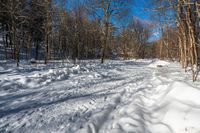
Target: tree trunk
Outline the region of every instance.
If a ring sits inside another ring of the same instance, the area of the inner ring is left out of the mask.
[[[102,51],[101,63],[103,64],[105,59],[106,51],[107,47],[108,37],[109,25],[107,21],[106,21],[104,25],[105,25],[105,33],[103,42]]]

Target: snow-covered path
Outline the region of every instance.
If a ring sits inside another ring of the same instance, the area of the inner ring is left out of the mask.
[[[129,61],[109,61],[103,65],[93,61],[86,61],[77,66],[69,63],[62,65],[59,63],[52,63],[48,66],[42,65],[33,66],[25,65],[19,68],[13,68],[12,63],[0,66],[0,132],[29,133],[72,133],[76,132],[83,133],[170,133],[196,133],[200,132],[200,82],[192,83],[189,74],[183,72],[177,63],[172,63],[156,60],[131,60]],[[157,65],[163,65],[163,67],[157,67]]]

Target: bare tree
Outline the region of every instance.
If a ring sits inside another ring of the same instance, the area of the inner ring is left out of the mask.
[[[87,5],[90,5],[89,9],[92,10],[95,15],[101,19],[102,31],[102,42],[101,59],[101,63],[104,63],[108,46],[109,39],[108,37],[110,33],[109,28],[111,21],[112,23],[112,18],[114,18],[118,16],[122,14],[125,16],[124,12],[125,13],[127,13],[128,7],[129,9],[128,3],[129,5],[130,0],[88,0],[89,4]]]

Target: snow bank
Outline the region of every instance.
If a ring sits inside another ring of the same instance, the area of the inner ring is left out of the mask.
[[[40,69],[36,69],[28,70],[27,68],[27,70],[23,68],[19,68],[19,70],[18,71],[11,69],[9,71],[5,71],[4,68],[0,67],[0,73],[5,74],[0,77],[0,79],[3,81],[9,80],[8,81],[12,80],[13,83],[24,86],[34,88],[38,87],[42,85],[46,85],[54,81],[66,80],[67,79],[75,74],[77,74],[81,72],[80,67],[79,65],[75,65],[77,66],[57,68],[53,68],[49,67],[49,69],[45,71],[41,71]],[[11,74],[8,77],[7,73]],[[24,74],[20,74],[22,73],[20,71],[24,72]],[[18,74],[20,75],[17,75]]]
[[[153,67],[153,68],[157,67],[161,66],[160,67],[169,65],[170,63],[166,61],[158,60],[154,60],[156,61],[152,61],[154,62],[150,64],[149,67]]]
[[[196,133],[200,131],[200,89],[198,88],[193,87],[185,83],[176,81],[178,82],[173,82],[169,87],[171,90],[167,95],[161,105],[168,104],[166,108],[166,112],[164,115],[163,122],[171,126],[172,130],[176,133]]]

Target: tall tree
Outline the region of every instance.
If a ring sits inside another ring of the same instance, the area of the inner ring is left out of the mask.
[[[45,0],[44,3],[45,15],[45,19],[43,27],[44,25],[44,34],[45,38],[44,36],[45,51],[45,64],[47,64],[49,60],[50,56],[49,58],[50,54],[50,45],[52,40],[51,39],[51,35],[52,31],[51,33],[52,27],[52,20],[51,16],[52,12],[51,13],[52,9],[52,1],[50,0]]]
[[[129,8],[130,0],[88,0],[88,3],[90,11],[98,17],[100,18],[102,27],[102,42],[101,59],[101,63],[105,63],[104,62],[106,55],[107,50],[109,41],[109,37],[108,39],[110,33],[109,28],[110,27],[112,22],[117,20],[114,18],[117,18],[119,16],[123,17],[127,12]]]

